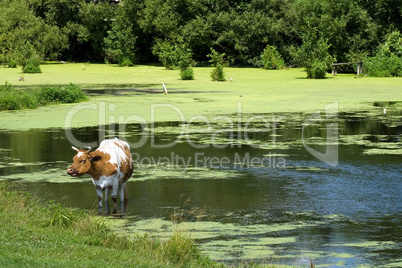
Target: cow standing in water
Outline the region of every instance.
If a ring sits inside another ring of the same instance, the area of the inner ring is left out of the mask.
[[[124,204],[127,198],[126,187],[126,181],[131,177],[133,170],[133,161],[130,152],[130,148],[127,142],[114,138],[115,139],[103,140],[97,150],[91,152],[91,149],[78,149],[74,146],[71,148],[78,152],[73,159],[73,164],[66,170],[69,175],[74,177],[86,174],[90,175],[96,190],[99,203],[99,213],[102,214],[102,209],[103,191],[105,191],[105,200],[106,214],[108,215],[110,211],[108,199],[110,188],[111,190],[111,196],[114,203],[114,214],[117,210],[117,194],[119,191],[120,201],[120,211],[124,214]]]

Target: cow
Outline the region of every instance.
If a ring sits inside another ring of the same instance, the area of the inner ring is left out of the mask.
[[[101,215],[103,211],[102,207],[103,191],[105,191],[105,199],[106,215],[109,215],[110,211],[108,199],[109,197],[109,192],[111,189],[111,197],[114,203],[114,207],[113,213],[116,213],[117,209],[117,195],[119,192],[120,200],[120,212],[125,213],[124,204],[127,198],[126,185],[127,180],[131,177],[133,170],[133,161],[130,152],[130,147],[128,143],[120,140],[117,138],[112,138],[114,139],[103,140],[97,149],[97,150],[91,152],[91,147],[86,147],[83,149],[78,149],[72,145],[72,147],[77,153],[73,158],[73,163],[67,170],[68,175],[75,177],[87,174],[92,177],[92,181],[95,187],[97,195],[99,208],[99,212]]]

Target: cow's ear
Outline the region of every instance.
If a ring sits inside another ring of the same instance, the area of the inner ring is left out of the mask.
[[[91,155],[90,157],[90,161],[92,162],[96,162],[102,159],[102,156],[98,155],[94,156],[92,157]]]

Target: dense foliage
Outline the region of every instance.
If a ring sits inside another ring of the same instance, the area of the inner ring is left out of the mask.
[[[225,53],[220,53],[213,49],[211,49],[211,53],[207,55],[210,59],[209,61],[214,68],[211,72],[211,77],[213,81],[226,81],[225,77],[224,68],[227,64],[225,58]]]
[[[394,31],[386,36],[384,42],[379,45],[377,53],[375,57],[368,58],[365,63],[365,67],[369,75],[374,76],[386,77],[395,76],[402,76],[402,35],[398,32]]]
[[[0,86],[0,111],[5,110],[17,110],[27,108],[32,109],[38,107],[38,102],[35,95],[30,92],[23,90],[15,90],[10,84],[6,83],[5,85]]]
[[[402,10],[401,0],[340,0],[336,1],[324,0],[188,0],[122,0],[118,1],[86,0],[0,0],[2,11],[0,15],[0,64],[7,66],[24,65],[33,54],[39,55],[41,59],[100,61],[116,62],[124,66],[131,65],[137,62],[154,62],[158,59],[171,69],[169,51],[182,46],[191,51],[192,60],[202,62],[207,61],[211,48],[225,55],[230,64],[261,66],[261,54],[267,46],[273,46],[288,65],[300,64],[308,70],[315,70],[320,73],[330,59],[340,62],[360,61],[377,55],[379,45],[383,43],[387,35],[393,32],[400,33],[402,29],[400,21]],[[311,55],[299,55],[311,49],[317,50],[312,54],[324,53],[325,59],[313,60]],[[310,63],[300,62],[301,59],[310,59]],[[321,47],[315,48],[316,43]]]
[[[46,105],[52,103],[73,103],[82,101],[87,99],[86,94],[78,86],[71,84],[67,86],[63,87],[59,86],[53,86],[51,87],[47,86],[40,89],[25,90],[23,89],[16,89],[7,83],[4,85],[0,86],[0,110],[8,110],[31,109],[36,108],[40,105]]]
[[[281,69],[285,67],[285,63],[281,56],[277,50],[278,49],[274,46],[267,45],[267,46],[263,51],[261,55],[261,63],[264,68],[269,70],[276,69]]]
[[[32,55],[30,59],[27,60],[23,66],[22,71],[24,73],[40,73],[42,72],[40,66],[40,58],[36,55]]]

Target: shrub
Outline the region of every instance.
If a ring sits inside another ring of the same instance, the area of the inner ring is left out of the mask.
[[[153,50],[153,54],[157,55],[159,59],[167,70],[172,70],[176,68],[178,60],[178,58],[177,54],[175,50],[175,46],[168,41],[159,41],[154,45]]]
[[[402,76],[402,58],[395,56],[397,55],[392,55],[390,56],[380,56],[369,58],[365,61],[364,66],[365,71],[368,75],[376,77],[383,77]]]
[[[211,77],[213,81],[226,81],[225,76],[225,72],[224,74],[223,68],[228,65],[225,60],[224,57],[225,57],[225,53],[219,53],[211,47],[211,53],[206,56],[212,59],[209,61],[213,67],[215,67],[211,72]]]
[[[180,76],[182,80],[194,80],[194,72],[192,68],[188,68],[180,71]]]
[[[36,97],[32,92],[28,91],[19,90],[18,99],[20,104],[20,108],[23,109],[33,109],[38,107],[38,102]]]
[[[313,30],[303,36],[303,44],[298,50],[294,52],[294,58],[297,63],[303,67],[304,67],[307,73],[307,78],[321,79],[326,77],[327,71],[331,69],[331,66],[334,60],[334,58],[330,55],[328,50],[331,44],[328,44],[328,40],[322,37],[319,37],[317,30]]]
[[[3,92],[8,92],[12,90],[13,89],[12,85],[7,82],[6,81],[5,85],[1,85],[0,88],[0,93]]]
[[[25,63],[22,69],[22,72],[25,73],[40,73],[42,72],[40,66],[40,62],[39,57],[34,55]]]
[[[134,66],[133,62],[131,61],[129,57],[122,57],[122,59],[120,60],[118,65],[121,67],[125,67],[125,66],[129,67]]]
[[[87,99],[86,95],[78,86],[71,84],[65,87],[58,86],[50,87],[44,87],[38,90],[17,90],[13,88],[10,84],[6,83],[6,84],[0,87],[0,110],[7,110],[30,109],[37,108],[39,104],[44,105],[51,103],[72,103],[81,101]]]
[[[104,39],[104,49],[107,59],[113,62],[118,62],[118,66],[133,66],[135,61],[135,44],[137,38],[134,33],[134,26],[132,20],[128,19],[131,16],[127,15],[123,6],[118,6],[116,10],[112,11],[115,13],[115,19],[111,25],[111,29],[107,31],[107,35]]]
[[[213,81],[226,81],[225,74],[224,69],[223,71],[224,66],[220,65],[217,65],[211,72],[211,77]]]
[[[328,65],[326,62],[317,60],[310,65],[306,68],[307,76],[309,78],[318,79],[325,78],[327,73]]]
[[[285,63],[280,54],[277,50],[275,46],[271,46],[267,45],[267,46],[262,53],[260,57],[261,57],[261,61],[265,69],[270,70],[281,69],[285,67]]]
[[[188,74],[192,71],[186,71],[190,67],[195,65],[192,58],[192,52],[188,45],[182,40],[180,39],[175,42],[167,40],[163,41],[158,41],[153,48],[153,53],[158,56],[159,60],[160,60],[167,70],[179,69],[181,72],[185,72]],[[188,80],[187,78],[183,80]]]
[[[30,91],[18,90],[14,89],[10,84],[6,83],[4,86],[0,86],[0,110],[17,110],[27,108],[31,109],[37,107],[38,105],[36,96]]]
[[[365,71],[371,76],[381,77],[402,76],[402,37],[399,31],[394,31],[387,35],[385,39],[385,42],[379,45],[378,50],[376,57],[372,57],[367,59],[364,64]]]
[[[14,96],[10,94],[0,94],[0,110],[15,110],[20,109],[20,107],[17,102],[16,98]]]
[[[176,46],[177,59],[177,67],[180,71],[180,76],[182,80],[193,80],[194,78],[194,72],[192,68],[191,67],[195,65],[195,63],[192,58],[192,54],[191,49],[188,48],[186,44],[180,43],[182,44],[180,44]]]
[[[17,68],[17,61],[13,60],[10,60],[8,63],[8,67],[11,68]]]
[[[55,86],[51,87],[47,86],[40,89],[37,93],[38,100],[40,104],[57,103],[72,103],[81,101],[87,98],[84,92],[76,85],[71,84],[67,87]]]
[[[378,52],[377,55],[384,56],[390,56],[394,55],[398,57],[402,57],[402,37],[399,31],[393,31],[385,36],[385,40],[384,43],[380,44],[378,48]]]

